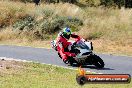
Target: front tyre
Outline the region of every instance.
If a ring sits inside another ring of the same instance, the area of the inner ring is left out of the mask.
[[[105,64],[104,63],[102,59],[98,56],[97,55],[93,55],[93,59],[94,63],[93,64],[98,68],[103,68]]]

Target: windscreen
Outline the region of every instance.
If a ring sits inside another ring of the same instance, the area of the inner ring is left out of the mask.
[[[83,49],[85,49],[89,50],[89,47],[81,40],[76,43],[76,47]]]

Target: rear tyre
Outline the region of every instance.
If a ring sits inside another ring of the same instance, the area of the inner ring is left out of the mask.
[[[79,63],[72,57],[71,57],[68,59],[69,61],[70,66],[79,67],[81,66],[81,63]]]
[[[79,67],[83,64],[77,62],[75,63],[77,63],[77,67]]]
[[[65,64],[69,64],[69,61],[68,60],[64,60],[63,61]]]
[[[75,64],[76,62],[73,57],[68,57],[69,64],[72,66],[74,66],[74,62]]]
[[[104,63],[102,59],[98,56],[97,55],[93,55],[93,62],[94,60],[93,64],[98,68],[103,68],[105,64]]]

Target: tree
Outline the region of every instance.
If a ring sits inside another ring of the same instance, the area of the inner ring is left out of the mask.
[[[103,5],[107,7],[108,6],[109,7],[114,6],[118,6],[119,10],[120,9],[122,5],[123,7],[125,2],[124,0],[99,0],[101,1],[101,5]],[[132,0],[131,0],[131,1],[132,1]]]
[[[125,8],[132,8],[132,0],[125,0]]]
[[[102,6],[103,4],[105,7],[110,6],[112,6],[114,4],[113,1],[114,0],[100,0]]]
[[[76,0],[57,0],[57,3],[61,2],[59,1],[63,2],[72,3],[73,4],[77,2]]]
[[[122,5],[123,7],[124,5],[124,0],[114,0],[114,2],[118,7],[120,10]]]
[[[61,1],[57,0],[57,4],[58,3]]]
[[[32,1],[36,4],[34,5],[39,5],[40,0],[34,0]]]

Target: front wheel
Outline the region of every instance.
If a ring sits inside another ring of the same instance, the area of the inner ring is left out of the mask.
[[[93,55],[93,64],[98,68],[103,68],[105,64],[104,63],[102,59],[98,56],[97,55]]]

